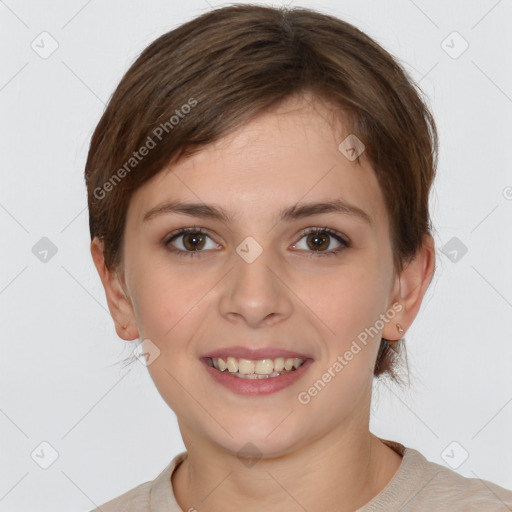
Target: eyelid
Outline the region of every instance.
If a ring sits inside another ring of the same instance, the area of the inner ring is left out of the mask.
[[[164,238],[163,243],[166,248],[172,252],[179,255],[192,256],[199,256],[199,254],[207,251],[197,250],[199,251],[186,251],[171,246],[171,242],[188,233],[197,233],[205,235],[218,245],[210,234],[208,230],[198,227],[194,226],[192,227],[188,227],[177,229],[170,233]]]
[[[351,242],[346,235],[331,228],[318,226],[314,226],[303,229],[299,232],[297,241],[291,246],[294,247],[305,236],[311,233],[315,233],[326,234],[331,237],[336,239],[340,244],[338,248],[327,251],[317,251],[313,250],[307,251],[299,249],[300,252],[310,253],[307,256],[324,256],[335,255],[347,248],[351,247]],[[186,251],[171,246],[171,242],[180,237],[188,233],[197,233],[205,235],[217,244],[210,234],[209,230],[195,226],[177,229],[167,235],[164,239],[163,243],[166,248],[177,255],[190,256],[198,256],[202,253],[206,253],[210,250]]]
[[[350,244],[350,241],[348,237],[342,233],[334,229],[326,227],[318,226],[314,226],[316,227],[311,227],[303,229],[299,234],[300,238],[307,234],[320,232],[321,233],[325,233],[335,238],[339,238],[342,243]]]
[[[208,230],[195,226],[188,227],[180,228],[169,233],[164,237],[164,243],[168,243],[179,236],[190,232],[195,233],[199,233],[207,235],[211,238]]]
[[[351,246],[351,240],[343,234],[331,228],[318,226],[314,227],[310,227],[305,229],[300,232],[298,241],[292,246],[295,247],[303,237],[311,233],[315,233],[326,234],[332,238],[336,239],[340,245],[338,248],[325,251],[313,251],[315,250],[306,251],[300,250],[301,252],[305,252],[307,257],[335,256]]]

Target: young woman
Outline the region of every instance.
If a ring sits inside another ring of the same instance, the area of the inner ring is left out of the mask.
[[[180,454],[155,478],[100,506],[102,512],[253,511],[350,511],[505,510],[512,507],[512,493],[492,483],[464,477],[430,461],[414,449],[374,436],[369,429],[372,380],[381,375],[396,379],[403,335],[414,321],[435,269],[435,252],[427,201],[436,170],[437,136],[434,120],[413,84],[395,60],[375,42],[350,24],[311,10],[239,5],[213,10],[156,39],[124,75],[94,133],[86,166],[92,255],[104,287],[118,335],[125,340],[141,339],[141,354],[162,397],[177,416],[186,451]]]

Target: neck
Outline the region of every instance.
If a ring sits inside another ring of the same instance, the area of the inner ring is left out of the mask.
[[[206,441],[185,442],[188,455],[171,477],[176,500],[183,510],[194,509],[198,510],[207,509],[211,512],[227,512],[243,510],[248,512],[265,510],[271,512],[289,509],[353,511],[365,505],[384,488],[396,472],[402,460],[400,456],[367,430],[353,431],[333,431],[327,436],[305,445],[278,457],[262,458],[252,465],[244,465],[238,456]]]

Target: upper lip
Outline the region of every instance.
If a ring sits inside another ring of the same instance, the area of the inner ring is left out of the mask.
[[[204,358],[223,358],[231,356],[239,359],[241,358],[250,360],[273,359],[278,357],[291,358],[310,359],[311,357],[307,355],[293,351],[274,347],[252,349],[242,346],[235,346],[231,347],[221,348],[207,353],[202,356]]]

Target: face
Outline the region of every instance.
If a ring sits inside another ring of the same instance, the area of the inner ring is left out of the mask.
[[[330,124],[328,105],[292,99],[197,153],[165,169],[133,194],[127,215],[123,257],[124,284],[141,341],[148,338],[160,353],[147,367],[161,395],[177,415],[184,440],[236,453],[249,441],[264,455],[275,456],[295,450],[335,431],[367,429],[373,369],[382,332],[395,324],[379,321],[390,310],[398,288],[393,268],[388,216],[374,171],[362,153],[359,165],[347,158],[337,147],[351,133]],[[307,356],[308,366],[285,387],[269,393],[247,394],[218,382],[202,358],[209,353],[229,347],[290,351]],[[222,209],[227,218],[218,218],[199,212],[177,212],[169,209],[147,216],[150,210],[178,200],[181,204],[196,203]],[[281,217],[282,212],[292,207],[343,200],[361,213],[319,210]],[[367,328],[379,331],[356,349],[353,344]],[[341,358],[345,361],[342,370],[332,365]],[[320,378],[325,385],[308,392]],[[178,233],[182,228],[192,228],[190,233]],[[343,357],[352,348],[353,358]],[[331,379],[321,377],[330,369]]]

